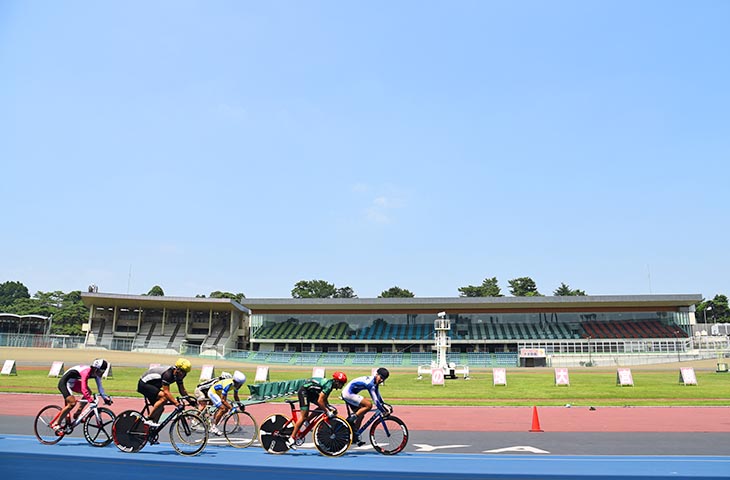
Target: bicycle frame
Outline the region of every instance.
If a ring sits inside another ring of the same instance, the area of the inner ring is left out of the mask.
[[[366,432],[371,425],[377,421],[380,421],[383,417],[383,413],[379,408],[374,408],[367,412],[363,417],[367,416],[367,413],[373,412],[370,416],[367,421],[361,422],[361,427],[354,433],[358,436],[360,436],[365,432]],[[354,413],[354,408],[349,403],[345,402],[346,406],[347,406],[348,416]],[[387,425],[384,423],[384,428],[387,434],[388,432]]]
[[[303,423],[298,434],[299,438],[305,438],[307,434],[316,427],[316,426],[320,421],[329,421],[323,409],[318,408],[307,412],[307,416],[311,418],[307,426]],[[295,400],[285,400],[289,403],[292,415],[291,418],[292,425],[297,422],[302,413],[301,409],[295,407],[295,404],[299,402]]]

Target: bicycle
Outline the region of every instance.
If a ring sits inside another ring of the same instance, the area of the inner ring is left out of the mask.
[[[231,402],[232,409],[224,415],[219,422],[223,427],[222,432],[229,445],[236,448],[245,448],[251,445],[257,437],[258,433],[258,426],[256,421],[252,415],[245,411],[245,405],[241,402]],[[211,404],[209,400],[206,400],[206,406],[203,410],[199,410],[205,419],[209,428],[214,425],[213,419],[217,408]]]
[[[83,431],[84,437],[89,444],[96,447],[106,447],[112,440],[112,425],[115,419],[115,415],[110,409],[98,406],[98,396],[94,395],[91,403],[84,399],[79,400],[83,409],[79,415],[72,418],[70,413],[62,419],[58,419],[62,434],[60,435],[51,427],[51,423],[57,418],[63,407],[55,405],[49,405],[42,408],[36,416],[34,422],[34,432],[41,444],[52,445],[57,443],[64,437],[70,435],[79,424],[83,423]],[[106,404],[112,404],[111,397]]]
[[[409,435],[407,427],[401,419],[392,415],[393,407],[388,404],[384,404],[385,409],[381,410],[376,408],[370,417],[354,434],[358,439],[369,427],[369,439],[372,446],[376,452],[386,455],[394,455],[402,451],[406,446],[408,441]],[[345,401],[348,413],[348,417],[354,413],[355,408]]]
[[[141,412],[134,410],[127,410],[119,414],[113,424],[112,429],[114,443],[120,451],[127,453],[139,452],[148,443],[157,445],[160,432],[169,424],[169,438],[174,449],[181,455],[192,456],[199,454],[205,447],[208,441],[208,424],[204,418],[199,412],[191,410],[185,410],[184,399],[194,405],[196,400],[192,397],[178,397],[178,405],[157,427],[146,425],[152,404],[145,398],[145,406]]]
[[[315,415],[308,423],[303,424],[296,440],[296,445],[301,445],[307,434],[311,431],[313,436],[314,444],[318,451],[326,456],[339,456],[346,452],[352,441],[352,430],[348,422],[340,417],[328,418],[325,411],[321,409],[317,409],[311,412]],[[288,419],[285,415],[277,414],[270,415],[261,425],[259,439],[262,446],[268,453],[281,454],[289,450],[287,442],[292,433],[295,422],[302,413],[300,409],[295,408],[296,400],[286,400],[291,409],[292,416]]]

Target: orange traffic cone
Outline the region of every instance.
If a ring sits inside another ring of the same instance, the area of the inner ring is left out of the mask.
[[[532,432],[543,432],[543,431],[540,426],[538,415],[537,408],[536,406],[533,406],[532,427],[529,431]]]

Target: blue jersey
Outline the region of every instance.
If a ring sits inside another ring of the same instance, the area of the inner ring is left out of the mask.
[[[378,386],[375,382],[375,376],[362,376],[351,380],[348,384],[343,387],[343,395],[348,393],[351,394],[357,394],[363,390],[367,390],[374,402],[376,407],[380,409],[383,405],[383,401],[380,395]]]

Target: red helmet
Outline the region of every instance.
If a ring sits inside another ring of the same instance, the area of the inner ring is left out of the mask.
[[[343,384],[347,383],[347,378],[346,374],[340,371],[337,371],[332,374],[333,379]]]

